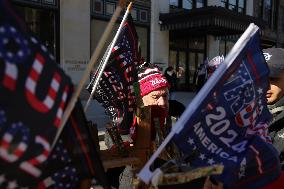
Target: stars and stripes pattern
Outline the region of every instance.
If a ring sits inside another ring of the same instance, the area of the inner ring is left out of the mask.
[[[133,115],[136,105],[136,99],[134,91],[134,82],[137,82],[137,77],[138,63],[140,63],[140,55],[138,51],[138,38],[133,22],[131,15],[129,15],[127,20],[124,24],[122,28],[121,32],[112,50],[111,56],[109,61],[104,71],[97,87],[95,91],[94,97],[105,109],[106,114],[110,116],[114,126],[119,128],[119,131],[124,134],[129,133],[129,129],[133,120]],[[92,80],[86,89],[90,92],[92,91],[93,85],[96,78],[96,74],[94,74]]]
[[[268,68],[260,48],[259,33],[257,30],[251,37],[241,52],[234,58],[233,62],[230,66],[223,62],[212,75],[207,82],[217,81],[212,87],[206,83],[204,87],[210,91],[204,99],[199,105],[191,116],[184,117],[189,110],[185,111],[181,118],[183,121],[182,127],[175,133],[174,140],[183,153],[190,155],[194,150],[198,150],[198,157],[191,162],[192,167],[206,166],[220,163],[224,165],[224,171],[221,175],[213,177],[218,181],[222,182],[228,188],[241,188],[245,189],[254,188],[260,188],[275,179],[281,173],[278,155],[272,145],[267,129],[271,116],[267,107],[265,92],[268,88]],[[218,76],[220,70],[224,70],[223,74]]]
[[[10,5],[10,1],[4,0],[0,0],[0,72],[2,73],[0,77],[0,122],[0,188],[34,188],[38,186],[54,188],[76,188],[80,180],[86,178],[96,178],[106,189],[108,187],[100,158],[89,132],[86,119],[82,108],[79,104],[73,109],[72,116],[67,123],[60,136],[60,142],[55,145],[55,149],[51,150],[51,146],[58,130],[64,111],[73,91],[73,85],[70,78],[64,72],[54,60],[54,57],[50,54],[45,46],[41,44],[40,40],[28,31],[20,18],[13,11]]]

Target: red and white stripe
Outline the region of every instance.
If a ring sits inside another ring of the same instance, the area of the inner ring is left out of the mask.
[[[48,177],[41,182],[39,184],[37,188],[40,189],[45,189],[50,187],[55,184],[55,181],[50,177]]]
[[[134,80],[133,77],[130,76],[129,78],[128,74],[132,72],[133,68],[132,70],[132,67],[129,67],[125,70],[124,75],[128,83],[129,81],[129,83],[132,82]]]
[[[64,89],[64,90],[61,100],[59,107],[57,111],[56,116],[54,123],[54,124],[57,129],[60,125],[61,120],[63,115],[64,109],[66,103],[69,90],[69,88],[67,85]]]
[[[16,149],[11,153],[8,149],[9,149],[13,139],[13,135],[12,135],[9,133],[5,133],[1,141],[0,148],[0,157],[6,161],[9,162],[13,162],[17,160],[18,158],[22,156],[22,155],[26,150],[28,146],[26,143],[22,142],[20,142]]]
[[[126,60],[125,62],[124,60],[120,65],[121,68],[125,67],[127,64]]]
[[[27,161],[22,162],[19,167],[20,167],[20,169],[33,176],[37,178],[41,175],[41,171],[40,169],[35,166],[37,166],[43,163],[48,157],[50,150],[50,145],[46,139],[40,136],[36,136],[35,141],[37,143],[41,145],[42,145],[43,149],[42,153],[35,157]]]
[[[8,62],[5,62],[5,69],[3,81],[3,86],[11,90],[12,91],[14,91],[16,87],[16,83],[18,75],[18,70],[15,64],[12,64]]]
[[[46,113],[47,112],[51,109],[54,104],[60,85],[61,79],[61,77],[56,71],[52,79],[51,83],[49,87],[48,93],[44,100],[43,101],[39,100],[36,96],[36,88],[39,81],[40,75],[43,69],[45,62],[44,58],[39,54],[37,54],[28,77],[26,81],[25,88],[26,86],[26,95],[29,102],[33,108],[40,112]]]
[[[255,107],[256,105],[255,101],[251,101],[253,102],[250,104],[245,108],[240,111],[236,116],[236,120],[237,124],[241,127],[249,126],[250,125],[254,125],[255,122],[257,117],[262,111],[262,107],[256,106],[258,107]],[[252,111],[252,113],[249,117],[246,115],[249,113],[251,113]],[[248,118],[244,118],[246,117],[248,117]]]

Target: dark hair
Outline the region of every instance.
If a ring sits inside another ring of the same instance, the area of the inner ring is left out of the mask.
[[[171,71],[175,69],[171,66],[170,66],[166,68],[165,73],[168,71]]]

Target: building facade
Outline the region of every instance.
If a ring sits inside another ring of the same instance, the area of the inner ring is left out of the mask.
[[[195,83],[195,79],[194,75],[198,66],[206,59],[210,59],[217,55],[226,55],[240,36],[251,22],[257,24],[261,28],[262,48],[273,47],[284,47],[284,0],[151,0],[136,0],[131,13],[134,20],[139,39],[141,45],[142,55],[146,60],[156,64],[164,69],[168,66],[172,66],[176,68],[183,66],[185,73],[179,82],[179,90],[194,90]],[[57,61],[62,67],[72,78],[74,83],[78,84],[94,50],[100,38],[118,3],[119,0],[12,0],[13,4],[18,12],[22,15],[31,31],[33,31],[55,56]],[[122,14],[108,41],[106,47],[109,44],[117,29],[122,18]]]
[[[165,68],[170,65],[176,68],[182,66],[185,70],[185,74],[180,80],[179,86],[180,90],[194,90],[195,86],[195,78],[196,70],[201,63],[218,55],[226,55],[250,23],[254,23],[260,27],[261,31],[262,47],[266,48],[274,46],[277,47],[284,47],[283,32],[283,0],[218,0],[171,0],[167,1],[161,0],[156,1],[152,1],[151,37],[153,33],[154,33],[153,39],[155,42],[151,39],[151,48],[157,52],[151,51],[151,61],[160,65]],[[167,40],[156,40],[155,38],[162,38]]]
[[[92,54],[103,32],[115,9],[118,3],[118,0],[32,0],[12,0],[12,3],[18,13],[25,21],[29,29],[38,36],[41,41],[46,45],[51,53],[55,56],[57,61],[69,76],[70,75],[74,83],[78,84],[84,72]],[[150,1],[141,0],[137,0],[134,4],[131,12],[139,38],[142,56],[147,60],[149,60],[150,42]],[[123,17],[124,11],[123,11],[117,22],[111,35],[108,40],[106,45],[107,46],[113,38]],[[103,53],[106,49],[105,46]]]

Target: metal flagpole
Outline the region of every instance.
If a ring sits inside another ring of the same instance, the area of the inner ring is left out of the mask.
[[[99,79],[100,79],[110,57],[112,50],[114,46],[115,45],[120,33],[121,33],[122,28],[124,23],[127,18],[127,17],[131,10],[132,4],[132,2],[131,1],[127,8],[127,10],[124,15],[123,19],[120,24],[119,28],[113,40],[109,49],[106,57],[103,64],[101,69],[100,69],[97,77],[95,81],[93,86],[92,91],[86,104],[84,108],[85,112],[86,112],[91,100],[93,96],[99,81]]]
[[[119,5],[116,9],[102,36],[90,60],[85,71],[81,80],[71,98],[65,110],[59,127],[51,147],[51,151],[53,149],[70,115],[73,109],[82,90],[86,81],[88,80],[89,74],[95,63],[96,63],[99,56],[104,45],[105,45],[106,41],[110,34],[116,21],[125,5],[125,0],[120,0]]]

